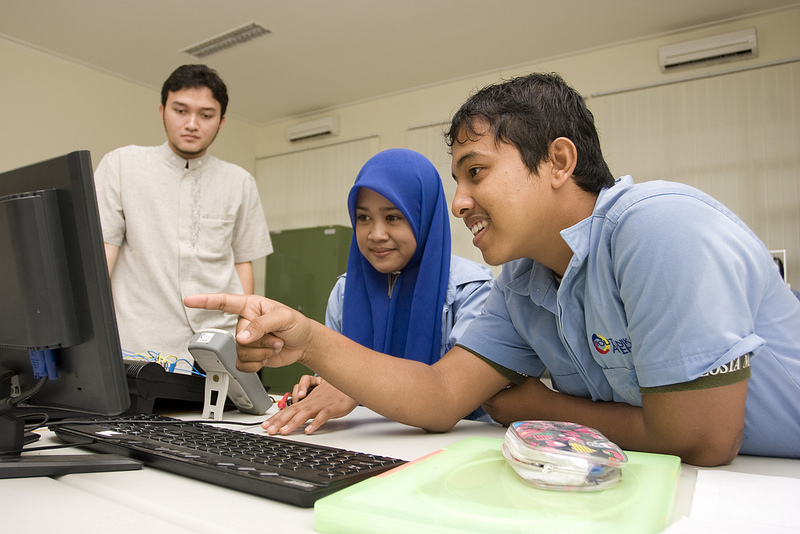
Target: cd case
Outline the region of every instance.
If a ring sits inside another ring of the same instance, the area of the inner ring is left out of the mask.
[[[621,481],[622,467],[627,461],[627,456],[620,448],[595,429],[577,423],[554,421],[518,421],[509,426],[503,441],[502,452],[510,466],[528,483],[539,488],[561,491],[601,491],[614,486]]]

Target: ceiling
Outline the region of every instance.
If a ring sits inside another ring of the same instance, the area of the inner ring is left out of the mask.
[[[171,71],[181,64],[203,62],[218,70],[227,84],[231,99],[228,114],[261,126],[272,121],[540,60],[797,4],[795,0],[316,0],[0,0],[0,36],[157,90]],[[251,22],[258,22],[272,33],[201,59],[180,51]]]

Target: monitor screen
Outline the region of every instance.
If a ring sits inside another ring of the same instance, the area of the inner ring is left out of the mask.
[[[0,361],[0,451],[13,451],[20,445],[23,422],[44,415],[52,418],[89,414],[114,415],[125,412],[130,402],[114,311],[96,199],[90,156],[87,151],[79,151],[0,174]]]

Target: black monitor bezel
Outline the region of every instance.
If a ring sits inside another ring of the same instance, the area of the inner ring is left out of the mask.
[[[79,341],[71,347],[56,349],[59,378],[49,382],[23,406],[15,407],[11,415],[21,416],[42,412],[52,419],[82,414],[117,415],[128,409],[130,401],[114,309],[97,204],[90,153],[86,151],[76,151],[0,174],[0,197],[25,192],[52,189],[56,190],[78,322]],[[12,369],[17,375],[22,390],[35,383],[26,351],[0,347],[0,368]],[[6,397],[7,392],[0,392],[0,398]]]

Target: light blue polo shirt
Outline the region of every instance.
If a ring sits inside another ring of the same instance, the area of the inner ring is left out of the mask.
[[[594,400],[624,402],[641,407],[640,387],[657,387],[691,381],[745,354],[752,353],[742,454],[800,457],[800,304],[783,282],[772,259],[762,242],[728,209],[703,192],[678,183],[650,182],[635,185],[629,175],[599,194],[592,216],[560,233],[575,254],[559,285],[550,269],[527,258],[506,263],[487,300],[484,312],[472,322],[458,344],[504,367],[529,376],[539,376],[548,368],[558,391]]]

